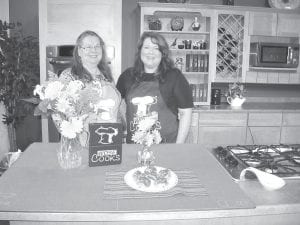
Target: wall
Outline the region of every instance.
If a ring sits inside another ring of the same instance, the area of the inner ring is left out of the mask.
[[[38,0],[9,0],[9,4],[10,20],[12,22],[21,22],[23,26],[23,32],[25,36],[31,35],[38,38],[38,29],[39,25],[38,22]],[[19,149],[24,150],[33,142],[41,141],[41,123],[40,118],[32,115],[28,115],[20,126],[16,129],[17,141],[17,145]]]
[[[35,37],[38,37],[38,7],[38,0],[9,0],[10,4],[9,3],[10,17],[10,21],[13,22],[21,22],[23,26],[24,30],[23,31],[25,36],[27,36],[31,35]]]

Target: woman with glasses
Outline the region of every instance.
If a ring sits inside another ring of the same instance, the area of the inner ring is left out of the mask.
[[[80,138],[83,146],[87,145],[88,137],[88,123],[103,123],[108,122],[112,123],[117,122],[119,107],[121,99],[120,94],[115,87],[110,69],[108,65],[106,57],[105,44],[102,38],[97,33],[88,30],[81,33],[77,39],[73,54],[73,64],[71,68],[68,68],[61,73],[59,80],[63,82],[68,82],[72,80],[81,80],[84,84],[95,81],[100,81],[102,89],[99,93],[99,98],[108,100],[106,105],[101,108],[100,113],[89,113],[89,117],[85,120],[86,122],[83,133]],[[59,123],[59,119],[54,122]]]
[[[173,62],[169,55],[169,49],[168,44],[163,36],[158,33],[152,32],[145,32],[141,37],[138,46],[134,67],[128,69],[123,72],[119,78],[117,83],[117,87],[126,103],[127,139],[127,143],[132,143],[132,137],[134,130],[135,121],[139,120],[135,117],[152,114],[158,115],[158,119],[161,127],[160,131],[163,143],[184,143],[189,131],[193,105],[192,93],[188,83],[182,72],[175,67]]]

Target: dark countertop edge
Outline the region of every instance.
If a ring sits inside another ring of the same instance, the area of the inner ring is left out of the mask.
[[[287,111],[285,112],[292,111],[290,112],[299,111],[300,113],[300,103],[256,103],[252,102],[254,103],[245,103],[240,107],[233,107],[226,103],[222,103],[221,105],[216,105],[198,106],[194,107],[193,111],[195,112],[206,111],[212,111],[217,112],[215,111],[226,112],[241,112],[246,111],[244,112],[251,111]]]

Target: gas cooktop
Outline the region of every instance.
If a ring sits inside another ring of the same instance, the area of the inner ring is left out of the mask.
[[[282,145],[240,145],[223,147],[219,146],[212,151],[213,154],[217,159],[230,174],[235,180],[239,180],[241,171],[248,167],[253,167],[272,174],[276,175],[285,179],[293,179],[300,178],[300,144],[296,144],[286,145],[280,144]],[[247,172],[246,173],[245,178],[252,179],[256,178],[254,174]]]

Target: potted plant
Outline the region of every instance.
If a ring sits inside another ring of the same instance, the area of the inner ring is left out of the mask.
[[[246,99],[244,96],[244,94],[246,91],[243,84],[242,84],[238,82],[234,82],[236,83],[229,84],[229,87],[227,92],[225,95],[227,98],[227,102],[232,106],[240,106],[244,103]]]
[[[39,44],[37,38],[30,36],[24,37],[22,30],[22,23],[8,23],[0,20],[0,102],[2,102],[5,108],[5,113],[2,118],[2,122],[8,126],[8,131],[10,143],[10,151],[17,151],[16,140],[16,128],[27,115],[33,112],[34,105],[26,103],[25,99],[32,97],[34,88],[39,82]]]

